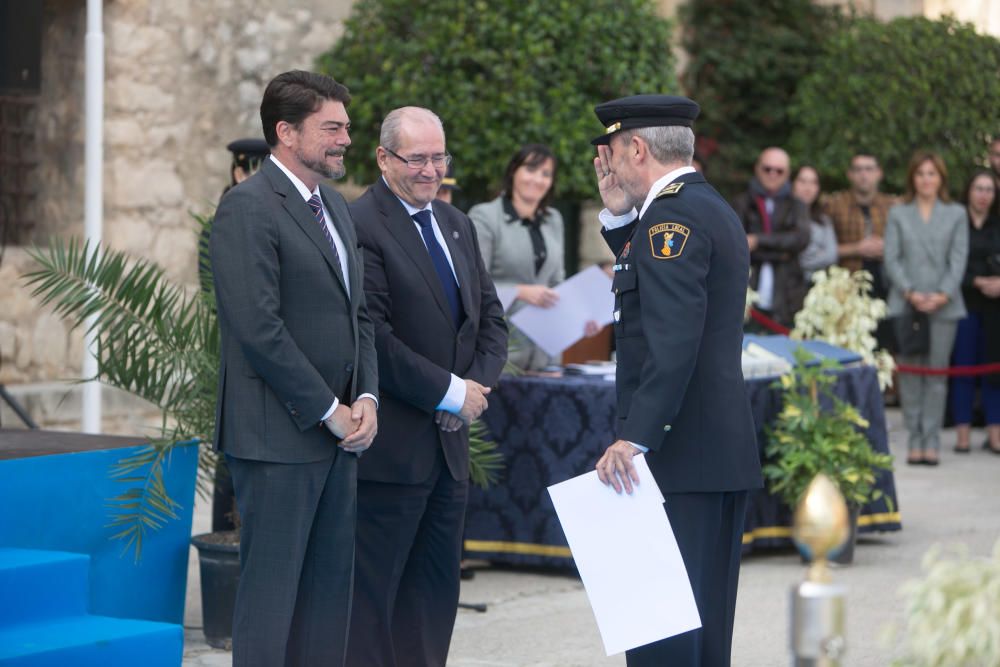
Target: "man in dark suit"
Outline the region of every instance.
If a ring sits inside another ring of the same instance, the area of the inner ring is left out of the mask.
[[[665,507],[686,567],[702,621],[702,628],[626,652],[628,666],[729,666],[743,527],[749,489],[763,486],[755,430],[741,370],[743,312],[749,271],[749,248],[739,219],[719,194],[691,166],[695,138],[690,128],[699,108],[687,98],[658,95],[639,95],[601,104],[595,110],[607,132],[595,140],[599,153],[594,162],[605,210],[601,214],[604,235],[616,256],[614,326],[617,348],[618,437],[597,464],[599,478],[619,491],[640,482],[631,459],[642,451],[665,498]],[[654,572],[659,565],[638,553],[628,567],[642,567]]]
[[[469,477],[468,426],[487,406],[489,387],[497,381],[506,359],[507,333],[500,302],[482,260],[473,226],[465,214],[435,198],[450,161],[441,120],[427,109],[408,107],[391,111],[383,121],[376,157],[383,176],[350,206],[365,258],[365,288],[374,328],[379,367],[381,428],[372,451],[359,464],[356,576],[347,664],[357,667],[444,666],[455,620],[459,591],[461,541]]]
[[[794,327],[794,316],[801,309],[809,286],[800,263],[800,254],[807,248],[810,238],[809,212],[805,204],[792,195],[790,181],[790,159],[786,151],[777,147],[768,147],[758,157],[748,189],[734,198],[732,205],[744,228],[751,255],[751,284],[758,293],[756,308],[786,327]]]
[[[365,305],[361,262],[351,216],[342,197],[319,180],[344,176],[344,153],[349,144],[348,89],[327,76],[297,71],[278,75],[265,89],[260,112],[271,155],[257,173],[228,192],[217,210],[210,243],[221,336],[221,363],[218,397],[216,445],[225,455],[234,483],[241,519],[241,573],[233,625],[233,664],[238,667],[343,665],[350,612],[358,455],[369,447],[376,433],[377,370],[373,329]]]

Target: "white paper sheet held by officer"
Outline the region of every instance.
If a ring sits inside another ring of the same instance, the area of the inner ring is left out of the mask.
[[[632,494],[619,494],[599,481],[596,472],[584,474],[548,488],[593,610],[607,655],[611,655],[701,627],[701,622],[686,570],[663,505],[663,499],[643,455],[633,458],[641,482]],[[656,567],[643,567],[648,562]]]
[[[611,291],[611,280],[599,266],[591,266],[552,288],[559,294],[559,301],[549,309],[527,305],[509,318],[513,324],[550,355],[555,356],[584,336],[585,323],[595,321],[600,327],[611,323],[614,307],[614,296]]]

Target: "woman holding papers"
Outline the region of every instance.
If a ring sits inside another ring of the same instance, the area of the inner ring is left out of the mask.
[[[475,226],[483,259],[509,315],[527,304],[543,308],[553,307],[559,297],[552,288],[564,279],[563,220],[558,210],[551,205],[556,173],[556,158],[548,147],[540,144],[526,144],[512,157],[504,174],[501,194],[494,200],[474,206],[468,213]],[[508,358],[511,363],[525,370],[539,370],[559,361],[539,348],[518,330],[512,329],[510,337],[511,347]]]

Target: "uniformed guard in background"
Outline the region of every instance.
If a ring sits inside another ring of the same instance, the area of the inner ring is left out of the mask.
[[[224,189],[223,194],[255,173],[260,167],[262,163],[270,154],[270,148],[262,138],[242,138],[228,144],[227,149],[232,153],[232,161],[230,170],[231,176],[231,183]]]
[[[592,142],[599,148],[594,163],[604,210],[601,214],[604,235],[616,257],[613,284],[615,296],[614,327],[617,350],[618,441],[610,445],[596,467],[602,481],[628,493],[639,480],[631,458],[644,451],[652,474],[665,497],[665,507],[690,579],[703,627],[626,652],[628,666],[729,666],[743,528],[749,490],[763,486],[755,430],[741,369],[742,323],[749,272],[749,249],[740,221],[726,202],[691,165],[694,147],[692,125],[700,108],[688,98],[659,95],[636,95],[601,104],[594,110],[607,131]],[[653,577],[660,565],[640,553],[622,567],[647,569]]]
[[[454,175],[453,168],[454,164],[449,163],[445,176],[442,180],[435,198],[438,200],[443,201],[449,204],[453,204],[453,193],[461,189]]]

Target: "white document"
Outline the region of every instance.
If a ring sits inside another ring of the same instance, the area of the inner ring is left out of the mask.
[[[549,309],[527,305],[512,316],[510,321],[550,355],[556,356],[583,336],[586,322],[592,320],[603,326],[613,321],[614,297],[611,291],[612,279],[596,264],[576,274],[553,288],[560,295],[557,304]]]
[[[576,477],[548,488],[592,607],[607,655],[612,655],[701,627],[701,622],[685,567],[663,505],[663,498],[642,455],[633,458],[640,480],[632,495],[618,493],[598,480],[596,471]]]
[[[513,285],[509,286],[497,286],[496,289],[497,295],[505,312],[510,309],[517,297],[517,287]]]

